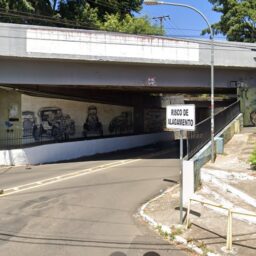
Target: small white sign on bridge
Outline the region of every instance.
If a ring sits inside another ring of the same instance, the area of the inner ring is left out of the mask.
[[[185,130],[190,131],[194,131],[195,129],[195,121],[196,123],[195,116],[195,105],[190,104],[186,105],[184,104],[182,105],[169,105],[167,106],[166,117],[166,127],[169,129],[184,131]]]

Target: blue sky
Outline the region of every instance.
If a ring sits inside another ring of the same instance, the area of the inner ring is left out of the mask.
[[[166,20],[164,23],[165,30],[167,35],[174,36],[188,37],[205,38],[200,36],[201,30],[207,27],[207,25],[201,16],[195,12],[186,8],[170,6],[158,5],[160,6],[149,6],[143,5],[143,8],[138,16],[142,16],[146,15],[151,18],[158,16],[163,16],[169,15],[171,20]],[[206,0],[173,0],[175,1],[163,0],[166,2],[171,2],[182,3],[190,5],[194,7],[203,12],[211,24],[220,21],[220,14],[216,12],[212,11],[212,5]],[[223,39],[223,35],[217,35],[216,38],[220,40]],[[156,21],[152,20],[153,24]],[[209,36],[204,37],[209,39]]]

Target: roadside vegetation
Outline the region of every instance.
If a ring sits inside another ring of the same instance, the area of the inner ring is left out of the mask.
[[[233,41],[255,43],[256,41],[256,0],[208,0],[213,6],[213,10],[221,14],[220,21],[212,25],[213,31],[214,29],[215,34],[222,34],[226,35],[228,41]],[[210,33],[208,29],[203,30],[203,34]]]
[[[135,14],[141,10],[143,1],[139,0],[120,1],[116,0],[37,0],[21,0],[17,1],[9,0],[0,0],[0,22],[50,26],[65,27],[92,30],[102,30],[116,32],[121,32],[134,34],[157,35],[164,35],[164,30],[158,26],[151,24],[149,17],[135,17]]]
[[[255,148],[252,153],[249,159],[250,164],[252,169],[255,170],[256,170],[256,148]]]

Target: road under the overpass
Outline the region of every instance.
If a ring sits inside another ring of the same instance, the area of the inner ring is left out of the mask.
[[[1,255],[61,255],[128,256],[142,256],[149,252],[153,255],[170,256],[186,256],[185,252],[163,240],[145,225],[137,215],[137,211],[142,204],[168,187],[174,185],[179,176],[179,163],[177,159],[178,151],[176,147],[163,148],[153,146],[138,150],[112,154],[77,162],[51,165],[36,166],[31,169],[19,168],[0,169],[1,175],[1,188],[16,187],[16,193],[4,196],[0,198],[1,213],[0,244]],[[103,170],[94,171],[87,174],[50,184],[34,187],[25,186],[25,190],[18,192],[21,186],[30,183],[38,183],[44,179],[71,173],[108,164],[111,168]],[[133,162],[111,167],[111,163],[122,160],[133,160]]]

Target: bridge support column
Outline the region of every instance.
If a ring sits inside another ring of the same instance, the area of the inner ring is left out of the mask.
[[[134,132],[137,133],[143,133],[144,131],[144,100],[143,96],[134,96],[133,101],[134,99]]]
[[[143,133],[144,131],[144,107],[142,106],[135,106],[134,109],[134,132],[137,133]]]

